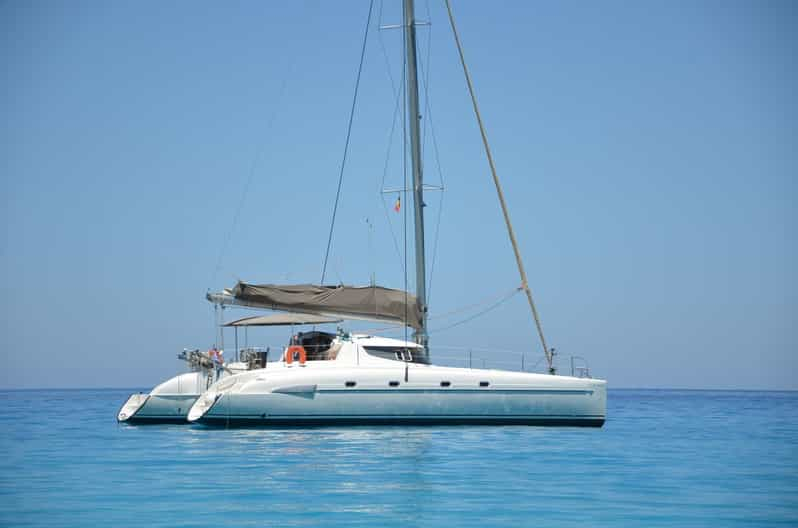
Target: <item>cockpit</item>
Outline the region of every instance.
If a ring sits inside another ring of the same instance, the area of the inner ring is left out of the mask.
[[[303,347],[306,352],[308,361],[320,361],[331,360],[336,359],[339,346],[333,346],[333,342],[336,338],[336,334],[319,331],[311,331],[309,332],[300,332],[292,336],[289,345],[297,345]]]

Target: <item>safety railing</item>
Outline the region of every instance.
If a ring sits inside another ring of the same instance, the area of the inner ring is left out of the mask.
[[[534,355],[516,351],[491,348],[459,347],[448,346],[433,346],[430,351],[433,363],[438,365],[471,368],[511,370],[525,372],[549,373],[545,355]],[[558,353],[554,353],[554,364],[556,372],[560,374],[568,374],[575,377],[590,378],[590,372],[586,360],[580,356],[569,356],[565,365],[568,370],[563,369],[563,357]]]
[[[580,356],[571,356],[570,359],[571,376],[582,378],[591,378],[590,374],[589,367],[586,360]]]
[[[495,369],[528,372],[548,373],[548,366],[544,354],[537,355],[505,349],[438,345],[430,346],[431,362],[436,365],[477,369]],[[252,365],[256,368],[267,367],[268,362],[281,362],[286,344],[262,344],[257,346],[240,347],[237,355],[240,361],[247,362],[252,359],[263,365]],[[554,353],[554,364],[557,373],[582,378],[591,378],[590,370],[584,356],[563,356],[559,353]],[[235,351],[230,351],[234,353],[228,361],[236,359]]]

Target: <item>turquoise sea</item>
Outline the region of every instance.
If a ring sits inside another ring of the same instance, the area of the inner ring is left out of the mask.
[[[601,429],[513,427],[368,427],[266,430],[262,429],[215,429],[184,425],[129,426],[116,424],[115,413],[132,390],[0,391],[0,526],[469,526],[798,526],[798,393],[659,390],[609,390],[607,424]]]

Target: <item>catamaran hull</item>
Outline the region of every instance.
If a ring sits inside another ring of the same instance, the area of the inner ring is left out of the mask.
[[[301,426],[380,425],[529,425],[602,427],[606,414],[606,382],[595,380],[490,371],[483,372],[459,369],[438,370],[433,367],[425,369],[425,378],[436,378],[435,385],[425,381],[399,384],[383,372],[360,373],[358,386],[347,388],[345,380],[351,373],[338,380],[336,374],[314,376],[323,383],[302,384],[302,375],[239,384],[233,378],[202,395],[189,414],[189,421],[211,425],[252,425],[272,427]],[[461,380],[442,388],[439,380],[453,378],[462,373]],[[492,378],[492,382],[480,387],[480,378]],[[551,385],[542,387],[541,380]]]
[[[189,410],[198,398],[200,394],[179,394],[175,395],[157,394],[139,395],[134,393],[123,406],[118,415],[118,421],[134,424],[153,423],[185,423]],[[144,396],[144,401],[138,406],[140,396]]]
[[[222,397],[217,404],[219,409],[200,418],[195,422],[207,425],[236,426],[297,427],[345,426],[368,425],[520,425],[602,427],[606,418],[602,415],[546,414],[470,414],[466,412],[455,414],[432,413],[428,414],[376,414],[372,413],[350,414],[342,412],[326,414],[309,413],[285,414],[290,411],[271,404],[268,412],[259,412],[266,408],[262,406],[250,413],[225,413],[226,403]]]
[[[148,394],[132,394],[118,412],[117,418],[118,422],[137,423],[185,423],[189,411],[199,396],[210,384],[208,377],[203,371],[185,373],[171,378],[157,386]]]

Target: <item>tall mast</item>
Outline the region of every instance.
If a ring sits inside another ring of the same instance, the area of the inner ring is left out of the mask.
[[[416,342],[424,347],[424,355],[428,359],[427,309],[426,296],[424,227],[423,210],[424,205],[423,196],[423,181],[420,139],[420,119],[417,70],[416,35],[414,9],[414,0],[404,0],[404,20],[407,66],[407,86],[408,112],[413,179],[413,190],[415,241],[416,289],[417,300],[422,317],[421,326],[414,334]]]

